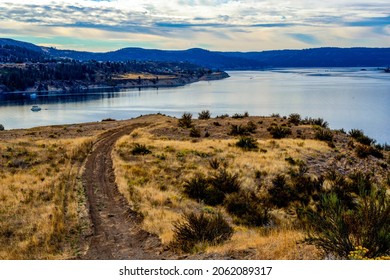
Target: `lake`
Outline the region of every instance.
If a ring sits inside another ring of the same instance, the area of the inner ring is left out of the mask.
[[[195,118],[198,112],[209,109],[213,116],[247,112],[251,115],[267,116],[274,113],[287,116],[292,113],[298,113],[303,117],[324,118],[333,130],[343,128],[347,131],[353,128],[363,129],[365,134],[381,143],[390,143],[390,74],[376,69],[339,68],[295,69],[276,69],[264,71],[241,71],[229,72],[230,78],[223,80],[195,83],[181,87],[153,89],[132,89],[75,94],[17,95],[0,95],[0,122],[6,129],[27,128],[44,125],[65,124],[98,121],[106,118],[125,119],[158,112],[169,115],[179,117],[185,112],[192,112]],[[31,106],[36,104],[42,107],[42,111],[32,113]]]

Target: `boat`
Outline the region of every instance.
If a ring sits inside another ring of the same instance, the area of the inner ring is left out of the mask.
[[[36,112],[41,111],[41,107],[40,107],[37,105],[33,105],[31,109],[31,111]]]

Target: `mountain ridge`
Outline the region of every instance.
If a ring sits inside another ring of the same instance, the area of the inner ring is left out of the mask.
[[[257,70],[266,68],[287,67],[388,67],[390,64],[390,48],[379,48],[357,47],[346,48],[332,47],[326,47],[302,49],[292,49],[257,51],[244,52],[238,51],[232,51],[228,52],[207,50],[200,48],[192,48],[185,50],[171,50],[149,49],[137,47],[128,47],[116,50],[105,52],[95,52],[57,49],[52,47],[43,47],[29,43],[6,38],[0,38],[0,60],[7,52],[2,49],[7,46],[12,46],[29,50],[40,54],[52,59],[65,58],[83,61],[93,60],[100,61],[126,61],[130,60],[151,61],[160,61],[173,62],[184,61],[188,62],[212,69],[235,70]]]

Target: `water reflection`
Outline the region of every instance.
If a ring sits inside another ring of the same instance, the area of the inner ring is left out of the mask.
[[[126,119],[146,114],[159,112],[178,117],[184,112],[191,112],[196,117],[199,111],[209,109],[213,115],[241,113],[247,111],[252,115],[269,115],[273,113],[284,115],[299,113],[303,117],[307,116],[324,118],[335,129],[343,128],[347,130],[354,128],[361,128],[370,136],[383,143],[390,142],[390,132],[388,122],[390,118],[390,93],[390,75],[374,69],[363,70],[349,69],[282,69],[270,71],[246,72],[230,72],[231,78],[213,82],[200,82],[177,88],[110,90],[73,94],[37,94],[33,97],[29,94],[21,95],[0,95],[0,122],[7,128],[26,128],[40,125],[74,123],[99,121],[105,118]],[[36,104],[42,107],[42,111],[34,113],[30,111],[31,106]]]

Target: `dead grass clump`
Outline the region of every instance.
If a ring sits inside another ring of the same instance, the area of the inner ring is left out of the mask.
[[[203,212],[199,213],[185,213],[181,221],[174,222],[174,237],[171,246],[178,248],[185,252],[191,252],[197,247],[203,247],[209,245],[214,245],[222,243],[230,239],[233,233],[233,229],[223,217],[221,213],[213,214],[207,214]]]

